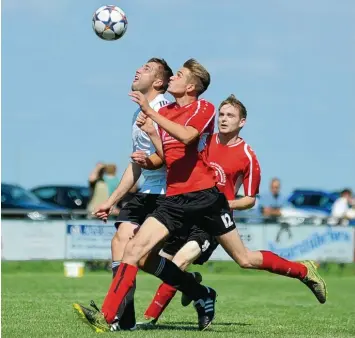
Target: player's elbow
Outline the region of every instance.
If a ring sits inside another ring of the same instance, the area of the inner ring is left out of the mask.
[[[188,145],[192,143],[195,139],[193,138],[182,138],[181,141],[184,145]]]
[[[247,203],[247,208],[249,209],[255,206],[256,201],[256,197],[254,197],[248,196]]]

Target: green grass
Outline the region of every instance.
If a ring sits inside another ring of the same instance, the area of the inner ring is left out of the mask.
[[[192,307],[184,308],[180,307],[180,297],[176,297],[163,315],[157,328],[149,331],[121,332],[107,333],[101,336],[117,335],[122,336],[151,338],[160,337],[248,337],[355,337],[355,281],[354,266],[348,266],[341,277],[337,272],[337,267],[331,265],[331,271],[325,275],[329,291],[329,299],[325,305],[319,304],[309,290],[298,281],[261,272],[243,272],[229,263],[222,263],[202,268],[205,283],[217,289],[219,295],[215,321],[207,332],[197,332],[196,315]],[[90,328],[77,319],[72,309],[72,302],[79,301],[88,304],[91,299],[101,303],[110,283],[111,277],[109,272],[87,273],[80,279],[65,278],[62,271],[62,262],[42,263],[35,262],[19,263],[6,262],[2,264],[2,333],[4,337],[92,337],[97,336]],[[144,311],[151,299],[159,282],[156,278],[139,273],[137,284],[136,305],[137,320],[142,320]]]

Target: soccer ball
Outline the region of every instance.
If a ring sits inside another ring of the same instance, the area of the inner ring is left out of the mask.
[[[93,28],[97,36],[105,40],[116,40],[122,37],[125,33],[127,28],[128,22],[125,14],[122,9],[116,6],[112,5],[103,6],[96,10],[93,16]]]

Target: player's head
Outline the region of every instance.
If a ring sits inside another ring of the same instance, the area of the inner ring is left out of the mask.
[[[166,92],[168,85],[170,79],[173,74],[172,70],[164,59],[155,58],[151,58],[150,60],[138,69],[137,69],[134,80],[132,84],[132,91],[139,91],[145,94],[153,89],[159,92],[164,93]]]
[[[182,68],[173,76],[171,78],[169,83],[168,92],[172,94],[175,97],[181,97],[187,95],[194,97],[199,97],[202,93],[206,91],[210,83],[210,75],[206,69],[199,63],[193,59],[189,59],[184,63]]]
[[[273,195],[278,195],[280,193],[281,185],[280,179],[276,178],[273,178],[271,181],[270,186],[270,190]]]
[[[237,99],[232,93],[231,95],[221,103],[219,107],[218,124],[219,132],[222,134],[233,134],[238,133],[242,129],[246,122],[247,112],[245,107],[242,102]]]

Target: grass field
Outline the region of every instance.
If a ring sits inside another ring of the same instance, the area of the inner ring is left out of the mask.
[[[158,326],[154,330],[144,331],[106,333],[101,336],[110,335],[136,337],[185,337],[355,337],[355,278],[354,267],[350,266],[340,277],[336,271],[331,271],[325,274],[329,292],[328,302],[324,305],[319,304],[309,290],[298,281],[272,275],[265,272],[243,272],[228,263],[216,264],[213,271],[206,267],[201,269],[206,284],[215,288],[219,294],[215,321],[208,331],[198,332],[196,322],[196,314],[192,307],[184,308],[180,307],[180,297],[176,297],[163,315]],[[4,262],[2,266],[2,337],[89,337],[98,336],[90,328],[76,318],[72,309],[72,302],[79,301],[88,304],[92,298],[100,305],[110,282],[111,276],[108,272],[88,273],[81,279],[70,279],[64,277],[61,263],[18,263]],[[144,311],[151,299],[159,281],[151,276],[140,274],[137,283],[136,306],[137,320],[142,320]]]

